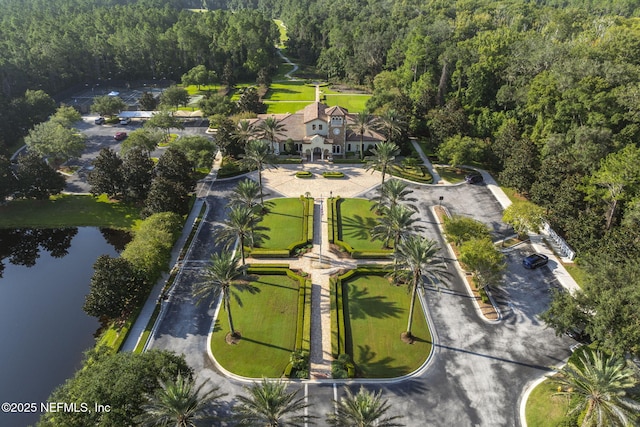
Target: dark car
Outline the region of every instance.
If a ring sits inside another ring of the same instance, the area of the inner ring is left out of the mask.
[[[481,174],[473,173],[475,174],[469,174],[465,176],[465,182],[471,184],[482,183],[484,180]]]
[[[114,135],[114,139],[118,141],[124,140],[127,136],[127,133],[125,132],[118,132]]]
[[[95,119],[94,122],[97,125],[101,125],[105,123],[105,118],[103,117],[99,117]]]
[[[534,269],[546,265],[548,262],[548,257],[545,255],[536,253],[531,255],[524,258],[523,261],[523,266],[528,269]]]

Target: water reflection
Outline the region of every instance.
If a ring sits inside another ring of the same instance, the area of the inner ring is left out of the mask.
[[[73,239],[79,231],[74,227],[67,228],[39,229],[24,228],[18,229],[0,229],[0,278],[2,278],[5,267],[5,259],[14,265],[33,267],[40,256],[42,251],[46,251],[52,258],[61,258],[67,255]],[[100,231],[107,242],[119,252],[123,250],[125,245],[131,240],[130,234],[124,231],[106,228],[101,228]]]

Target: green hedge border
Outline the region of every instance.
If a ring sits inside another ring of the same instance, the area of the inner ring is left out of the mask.
[[[342,218],[340,209],[340,205],[344,199],[339,196],[328,199],[330,202],[330,206],[328,212],[329,242],[333,243],[342,248],[351,255],[352,258],[357,259],[387,259],[391,258],[393,254],[393,250],[384,249],[363,251],[354,250],[348,243],[341,240]]]
[[[313,225],[314,199],[300,196],[300,200],[303,205],[302,238],[302,239],[291,244],[285,249],[280,249],[246,248],[245,251],[255,258],[289,258],[297,249],[305,246],[313,241]]]
[[[345,177],[345,174],[342,172],[329,171],[327,172],[323,172],[322,175],[324,178],[331,179],[341,179]]]
[[[344,311],[344,299],[345,285],[348,280],[360,275],[377,275],[384,276],[391,271],[391,266],[382,266],[372,265],[370,266],[361,266],[354,270],[350,270],[344,274],[331,279],[330,286],[331,328],[331,347],[332,355],[335,359],[341,354],[349,354],[353,361],[353,355],[348,346],[349,341],[351,338],[346,335],[346,323]]]
[[[294,280],[298,281],[299,286],[298,295],[298,305],[296,326],[295,349],[310,352],[311,338],[311,313],[312,283],[310,279],[302,276],[293,271],[289,268],[289,264],[255,264],[249,264],[247,271],[250,274],[265,275],[285,275]],[[284,375],[290,378],[292,371],[292,365],[290,362],[285,369]]]

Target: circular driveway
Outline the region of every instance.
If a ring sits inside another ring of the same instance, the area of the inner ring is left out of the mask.
[[[549,304],[553,277],[546,267],[534,271],[526,270],[521,266],[521,254],[529,250],[526,245],[507,254],[508,268],[505,275],[505,284],[494,293],[503,319],[492,324],[479,317],[463,283],[452,267],[453,276],[447,288],[425,290],[424,297],[434,339],[434,354],[426,369],[409,379],[352,381],[354,387],[361,383],[372,389],[383,389],[384,396],[391,404],[391,413],[404,416],[402,422],[409,426],[519,426],[519,400],[526,385],[551,371],[551,367],[561,364],[570,354],[569,348],[573,341],[566,337],[558,337],[537,318]],[[201,380],[208,379],[229,394],[228,401],[241,392],[244,381],[226,377],[217,370],[207,354],[207,340],[213,312],[206,304],[196,306],[191,297],[191,287],[198,279],[198,270],[218,248],[214,242],[216,224],[224,218],[227,196],[239,179],[214,182],[206,199],[209,207],[205,220],[192,246],[171,298],[150,342],[150,348],[171,350],[184,355]],[[502,210],[486,186],[464,185],[452,186],[411,184],[427,236],[445,246],[429,207],[441,202],[451,213],[471,216],[489,225],[497,239],[512,233],[501,221]],[[372,197],[376,194],[371,188],[379,183],[379,174],[357,169],[347,170],[350,178],[334,185],[350,184],[344,191],[330,187],[327,180],[320,178],[303,183],[290,175],[298,166],[292,166],[265,173],[265,183],[273,195],[297,196],[304,193],[299,186],[312,185],[310,192],[316,197],[334,190],[334,195]],[[332,399],[342,394],[342,381],[292,381],[292,387],[302,388],[310,404],[309,413],[318,417],[316,425],[322,425],[325,415],[332,410]]]

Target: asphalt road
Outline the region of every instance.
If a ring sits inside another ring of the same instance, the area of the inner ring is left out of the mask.
[[[520,426],[519,403],[526,385],[551,371],[551,367],[561,364],[570,354],[569,347],[576,342],[567,337],[558,337],[537,318],[548,306],[554,279],[547,266],[536,270],[525,270],[521,264],[522,256],[532,250],[526,245],[507,253],[508,266],[503,287],[493,292],[503,317],[500,322],[487,322],[478,315],[463,283],[457,274],[453,275],[446,289],[425,289],[424,296],[434,339],[434,351],[429,363],[419,374],[399,381],[352,381],[351,386],[354,390],[362,384],[373,390],[381,389],[391,404],[391,413],[403,416],[402,422],[409,426]],[[223,219],[226,197],[235,184],[235,180],[214,182],[207,200],[209,210],[185,263],[185,267],[150,344],[150,348],[169,350],[184,354],[188,362],[195,370],[200,381],[207,379],[229,394],[225,401],[230,404],[247,382],[222,375],[211,362],[206,350],[213,312],[206,304],[195,305],[190,295],[192,285],[198,280],[197,269],[218,248],[214,242],[216,224]],[[508,236],[513,232],[501,222],[501,208],[484,185],[430,186],[413,185],[414,193],[427,236],[444,245],[429,207],[441,203],[452,213],[471,216],[490,225],[496,239]],[[317,424],[322,426],[325,415],[332,410],[332,398],[342,395],[343,383],[328,381],[293,382],[291,386],[306,394],[310,404],[309,413],[318,417]]]

